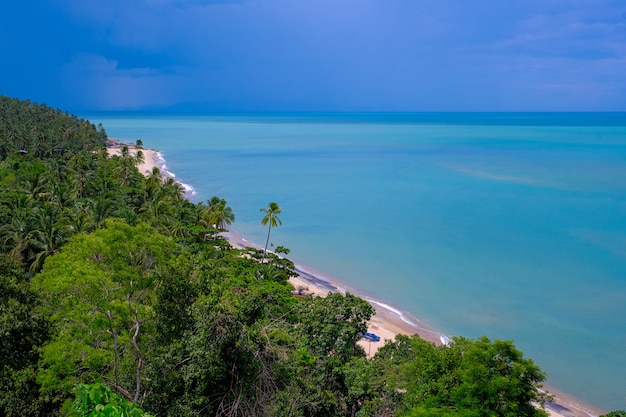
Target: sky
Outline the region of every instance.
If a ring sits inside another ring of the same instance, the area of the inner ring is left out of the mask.
[[[434,111],[626,111],[626,0],[608,0],[5,0],[0,15],[0,95],[26,99],[73,112],[146,110],[200,112],[353,111],[415,112]]]

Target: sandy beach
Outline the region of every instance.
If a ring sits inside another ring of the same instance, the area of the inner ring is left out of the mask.
[[[446,336],[405,313],[378,300],[371,299],[357,291],[349,291],[367,300],[375,308],[375,314],[370,320],[368,331],[381,337],[379,342],[370,342],[362,339],[359,343],[369,357],[373,356],[380,347],[390,340],[394,340],[397,334],[412,335],[417,334],[422,338],[440,346]],[[594,406],[587,404],[552,387],[546,386],[547,390],[553,395],[554,401],[545,405],[546,410],[551,417],[596,417],[607,412]],[[312,269],[296,265],[299,276],[289,281],[297,291],[314,296],[325,296],[330,292],[337,292],[344,293],[346,288],[340,281],[311,271]],[[149,149],[141,149],[144,155],[144,162],[137,165],[138,170],[145,175],[149,174],[155,166],[163,170],[163,161],[158,151]],[[107,144],[107,151],[109,155],[121,155],[122,146],[128,146],[130,156],[134,156],[139,149],[133,145],[123,143],[115,139],[108,139]],[[261,248],[235,232],[222,233],[234,248],[253,247]]]
[[[109,138],[106,145],[108,154],[111,156],[116,155],[121,156],[123,147],[127,145],[130,156],[136,156],[138,151],[141,150],[144,156],[144,161],[140,164],[137,165],[139,172],[145,175],[151,173],[154,167],[158,167],[161,169],[159,154],[157,150],[147,149],[139,149],[134,145],[127,144],[115,139]]]

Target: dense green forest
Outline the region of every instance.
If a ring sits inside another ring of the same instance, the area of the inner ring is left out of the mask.
[[[350,294],[321,297],[295,297],[288,279],[296,274],[292,261],[252,248],[234,249],[218,234],[236,219],[226,201],[217,197],[196,205],[185,199],[182,187],[156,169],[148,176],[141,175],[135,166],[142,156],[107,156],[105,128],[43,105],[0,96],[0,356],[0,415],[7,416],[372,416],[546,416],[540,406],[546,398],[540,389],[545,374],[508,341],[457,338],[448,346],[437,347],[417,337],[400,336],[369,360],[358,343],[374,310],[367,302]]]

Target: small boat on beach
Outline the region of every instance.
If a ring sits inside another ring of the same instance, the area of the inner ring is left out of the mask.
[[[367,333],[367,332],[363,334],[363,338],[369,341],[378,342],[380,341],[380,337],[373,333]]]

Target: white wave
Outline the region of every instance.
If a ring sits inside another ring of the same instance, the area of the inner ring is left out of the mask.
[[[157,152],[155,157],[156,161],[159,165],[164,165],[165,161],[165,160],[161,152]]]
[[[176,174],[168,169],[164,155],[159,151],[157,151],[155,157],[155,161],[164,176],[176,180]],[[182,186],[185,191],[185,194],[192,197],[196,195],[196,191],[194,187],[189,184],[184,183],[180,181],[176,181]]]
[[[185,183],[179,182],[179,183],[183,188],[185,190],[185,194],[192,196],[196,195],[196,192],[193,186],[190,185]]]
[[[441,335],[440,338],[441,343],[445,346],[449,346],[453,341],[450,337],[443,335]]]
[[[417,327],[417,324],[407,318],[406,317],[402,312],[388,305],[381,302],[366,298],[366,301],[376,304],[381,307],[391,312],[396,315],[403,321],[406,323]]]

